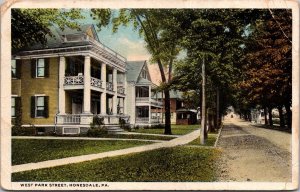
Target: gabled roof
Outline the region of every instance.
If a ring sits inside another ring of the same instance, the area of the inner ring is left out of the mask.
[[[64,43],[63,39],[63,35],[83,34],[88,34],[93,37],[96,41],[100,42],[94,27],[94,25],[90,24],[86,24],[84,25],[80,25],[78,29],[65,28],[63,31],[60,29],[56,27],[51,27],[49,28],[52,33],[52,36],[46,35],[47,41],[46,45],[43,45],[39,43],[37,43],[29,48],[25,49],[28,50],[33,50],[47,48],[59,48],[76,46],[87,45],[90,43],[86,41],[81,41]]]
[[[174,90],[170,90],[170,98],[173,99],[182,99],[182,92]],[[161,92],[158,93],[158,98],[162,98]]]
[[[128,82],[132,82],[136,83],[138,82],[138,78],[140,75],[141,71],[146,63],[146,61],[128,61],[126,67],[127,75],[126,73],[127,80]]]

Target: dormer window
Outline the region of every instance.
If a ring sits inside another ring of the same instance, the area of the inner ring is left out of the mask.
[[[69,34],[67,35],[63,35],[64,42],[76,42],[85,41],[87,37],[86,36],[88,35],[82,34]]]

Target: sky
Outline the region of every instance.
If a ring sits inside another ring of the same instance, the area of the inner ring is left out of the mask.
[[[148,60],[150,57],[150,55],[146,49],[145,46],[144,39],[139,36],[138,31],[135,31],[132,25],[128,25],[127,27],[121,26],[117,32],[115,33],[112,32],[112,25],[107,26],[109,27],[103,27],[99,32],[99,28],[96,25],[97,21],[92,19],[89,14],[89,10],[85,9],[84,11],[83,9],[83,15],[86,16],[86,19],[82,21],[87,24],[94,24],[97,31],[99,40],[105,45],[117,52],[123,56],[129,61],[140,60]]]

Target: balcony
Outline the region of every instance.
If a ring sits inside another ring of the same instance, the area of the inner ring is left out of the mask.
[[[117,85],[117,93],[120,94],[125,95],[125,87],[123,82],[118,82]]]
[[[91,86],[93,86],[98,88],[102,88],[102,80],[92,77],[91,78]]]
[[[68,88],[73,89],[71,88],[78,89],[82,89],[84,84],[84,77],[83,75],[79,75],[77,76],[65,76],[64,79],[64,84],[65,88]],[[102,80],[92,77],[91,78],[90,82],[92,87],[100,88],[104,88],[102,86]]]
[[[148,97],[136,97],[136,104],[141,106],[144,105],[149,105],[157,107],[162,108],[163,104],[162,102],[151,98],[150,101]]]
[[[80,75],[76,76],[65,76],[64,79],[64,85],[83,85],[84,83],[84,76]]]
[[[111,91],[113,91],[113,83],[111,82],[106,82],[106,90]]]

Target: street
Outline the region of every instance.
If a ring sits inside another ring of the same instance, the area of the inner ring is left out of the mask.
[[[223,153],[220,165],[222,169],[222,172],[220,177],[220,181],[247,181],[276,182],[287,182],[291,181],[292,176],[291,159],[292,161],[291,152],[291,134],[275,130],[260,128],[252,126],[249,122],[244,121],[237,118],[226,118],[224,122],[224,126],[221,133],[217,147],[220,147]]]

